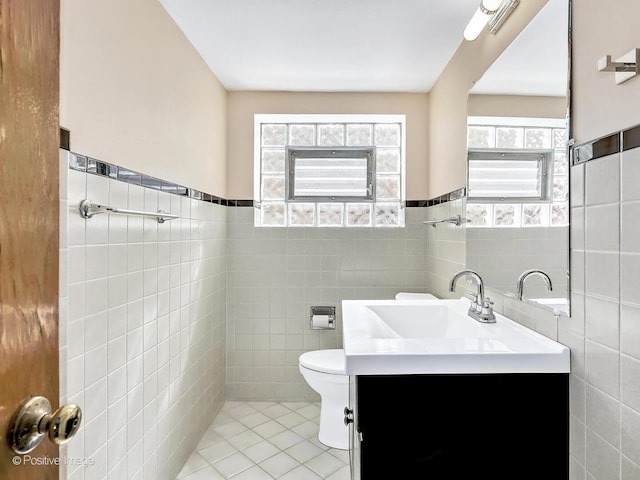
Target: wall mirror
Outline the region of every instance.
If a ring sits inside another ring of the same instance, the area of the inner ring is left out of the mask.
[[[548,292],[546,280],[540,275],[531,275],[524,284],[524,298],[568,314],[569,270],[569,169],[567,151],[568,125],[569,0],[554,0],[548,2],[539,13],[489,69],[470,91],[468,107],[467,218],[467,267],[480,272],[487,287],[510,296],[517,295],[517,282],[520,275],[529,269],[538,269],[548,273],[554,289]]]

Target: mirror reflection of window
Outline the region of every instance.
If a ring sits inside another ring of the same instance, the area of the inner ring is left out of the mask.
[[[546,3],[540,12],[475,84],[469,93],[468,109],[469,195],[466,207],[466,267],[481,272],[486,286],[494,293],[515,295],[517,278],[525,270],[536,268],[544,270],[553,279],[553,292],[548,292],[543,281],[532,278],[525,291],[525,299],[568,313],[569,231],[569,172],[567,154],[567,88],[569,31],[568,24],[568,0],[556,0]],[[501,163],[493,164],[474,157],[474,152],[500,158],[527,151],[546,154],[549,163],[543,167],[543,161],[529,165]],[[520,176],[526,176],[519,192],[515,181]]]
[[[566,129],[562,120],[486,117],[470,117],[468,131],[468,192],[467,215],[469,227],[501,227],[505,228],[536,227],[566,227],[568,223],[568,161],[566,153]]]

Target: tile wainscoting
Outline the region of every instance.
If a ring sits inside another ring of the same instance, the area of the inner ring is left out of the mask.
[[[640,168],[639,128],[636,127],[577,147],[571,172],[571,224],[572,317],[560,334],[560,341],[572,347],[571,403],[571,479],[617,479],[628,480],[640,478],[640,361],[640,231],[638,220],[640,216]]]
[[[70,153],[61,149],[61,272],[60,345],[61,402],[77,402],[84,410],[84,422],[77,435],[63,453],[69,458],[88,459],[88,467],[70,465],[61,470],[61,479],[174,479],[211,421],[222,406],[225,396],[225,363],[226,207],[131,184],[102,175],[69,169]],[[156,211],[160,209],[179,215],[178,219],[159,224],[154,218],[103,213],[87,220],[80,216],[77,204],[86,197],[100,204],[136,210]]]

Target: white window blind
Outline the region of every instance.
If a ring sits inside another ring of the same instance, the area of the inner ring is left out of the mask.
[[[498,201],[516,200],[539,201],[544,201],[548,199],[548,154],[544,152],[521,152],[517,153],[496,151],[487,152],[469,151],[469,165],[468,194],[469,198],[475,200],[480,199]]]
[[[374,199],[373,184],[374,152],[373,148],[336,148],[330,149],[314,147],[315,148],[287,148],[287,197],[289,201],[344,200],[357,200],[368,201]]]

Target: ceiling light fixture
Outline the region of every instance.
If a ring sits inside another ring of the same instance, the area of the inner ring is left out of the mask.
[[[489,21],[489,30],[491,34],[496,34],[497,30],[498,31],[520,3],[520,0],[505,0],[502,4],[498,9],[498,11],[493,15]]]
[[[469,41],[475,40],[489,22],[490,33],[494,34],[497,32],[519,3],[520,0],[481,0],[480,5],[469,22],[464,31],[464,38]]]

